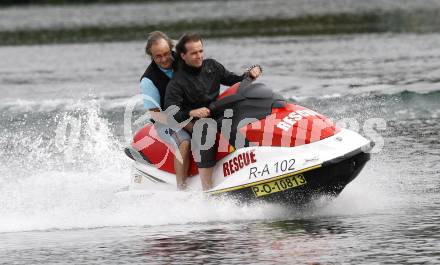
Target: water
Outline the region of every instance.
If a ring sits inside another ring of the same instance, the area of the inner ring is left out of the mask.
[[[400,10],[417,11],[425,9],[440,9],[440,2],[433,0],[418,1],[404,0],[371,0],[367,2],[352,0],[334,0],[330,1],[320,0],[309,1],[305,0],[272,0],[268,1],[254,0],[241,1],[169,1],[165,3],[158,2],[146,3],[110,4],[75,5],[67,6],[45,6],[11,7],[0,9],[0,30],[19,30],[38,29],[71,28],[87,26],[103,26],[154,24],[167,22],[204,20],[211,19],[238,19],[242,20],[260,18],[288,18],[309,15],[329,14]]]
[[[100,42],[137,40],[144,40],[147,32],[159,29],[166,31],[169,36],[178,39],[185,31],[197,31],[205,37],[227,37],[337,34],[402,32],[425,33],[440,32],[440,2],[436,0],[413,1],[409,0],[371,0],[366,2],[357,0],[270,0],[266,1],[256,0],[228,1],[184,1],[175,1],[140,3],[76,5],[54,6],[29,6],[0,8],[0,45],[17,45],[30,44]]]
[[[251,64],[262,63],[265,75],[260,79],[285,96],[332,118],[337,122],[366,135],[371,134],[368,124],[375,119],[384,120],[385,126],[375,126],[375,141],[382,144],[360,175],[331,203],[300,211],[269,205],[239,206],[228,200],[210,200],[197,193],[154,193],[142,198],[118,196],[114,193],[128,184],[130,176],[129,162],[121,150],[129,141],[126,131],[138,129],[139,124],[124,128],[124,113],[137,103],[133,111],[135,119],[143,112],[138,98],[138,78],[148,63],[143,56],[143,42],[126,42],[0,47],[0,197],[0,264],[102,264],[106,263],[191,264],[297,264],[312,263],[333,264],[436,264],[440,262],[439,246],[440,196],[440,146],[439,142],[440,106],[440,34],[366,34],[300,37],[290,36],[210,39],[205,42],[206,54],[217,59],[233,71],[240,72]]]

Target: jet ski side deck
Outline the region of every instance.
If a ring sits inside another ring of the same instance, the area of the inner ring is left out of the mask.
[[[256,152],[258,161],[264,161],[261,163],[257,163],[234,175],[229,180],[219,179],[218,175],[223,175],[216,170],[215,187],[206,193],[214,195],[225,195],[234,197],[242,201],[267,201],[294,204],[300,204],[316,195],[338,195],[346,185],[356,177],[370,158],[369,152],[373,146],[372,142],[351,131],[343,129],[333,136],[317,142],[293,148],[273,147],[260,147]]]

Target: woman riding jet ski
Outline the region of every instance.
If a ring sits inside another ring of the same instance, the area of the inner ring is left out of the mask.
[[[371,156],[368,152],[372,147],[373,143],[355,132],[337,127],[328,119],[319,113],[286,101],[281,95],[275,93],[263,83],[238,83],[224,91],[210,107],[211,113],[220,128],[217,138],[218,145],[217,162],[213,172],[213,188],[205,192],[211,195],[227,195],[242,201],[265,201],[290,204],[301,204],[319,195],[338,195],[348,183],[357,176]],[[126,148],[125,153],[135,161],[135,171],[128,190],[141,190],[164,189],[175,190],[176,182],[173,165],[174,155],[171,148],[158,137],[152,124],[147,124],[135,134],[131,147]],[[197,168],[192,160],[187,184],[189,189],[201,189],[200,180],[197,176]]]

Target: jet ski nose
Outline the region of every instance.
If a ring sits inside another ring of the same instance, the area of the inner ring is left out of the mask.
[[[377,144],[373,141],[369,141],[369,143],[361,147],[361,150],[366,153],[372,152],[371,151],[374,147]]]

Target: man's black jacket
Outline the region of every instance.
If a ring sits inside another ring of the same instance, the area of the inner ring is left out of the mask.
[[[213,59],[206,59],[200,68],[196,68],[188,66],[182,60],[179,69],[168,84],[165,95],[165,109],[173,105],[178,107],[181,109],[173,116],[177,122],[181,122],[189,118],[189,111],[203,107],[208,107],[211,102],[215,100],[219,94],[220,89],[220,85],[232,86],[234,84],[243,80],[245,75],[238,76],[225,69],[220,63]]]

